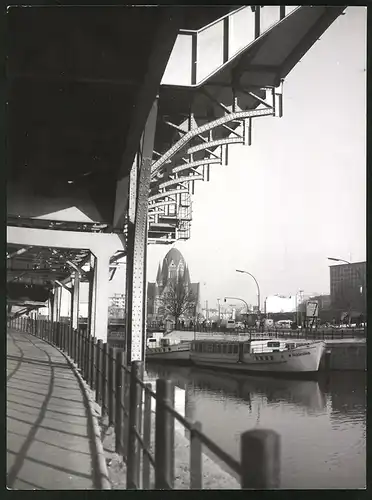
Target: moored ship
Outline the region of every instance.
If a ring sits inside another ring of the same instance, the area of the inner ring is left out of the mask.
[[[291,341],[266,339],[249,341],[207,340],[196,340],[191,342],[190,358],[193,364],[204,367],[251,372],[274,373],[310,374],[318,371],[325,348],[325,343],[321,341],[295,343]]]
[[[188,364],[190,361],[190,349],[191,347],[190,342],[182,342],[175,340],[167,338],[162,338],[154,345],[149,346],[146,350],[146,361],[150,362],[152,361],[173,362],[177,364]]]

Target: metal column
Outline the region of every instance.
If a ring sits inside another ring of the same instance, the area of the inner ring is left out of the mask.
[[[100,253],[95,256],[94,282],[93,287],[92,298],[91,333],[97,340],[101,340],[106,344],[108,331],[108,304],[109,282],[109,264],[110,254]]]
[[[88,287],[89,285],[88,294],[88,311],[87,326],[87,330],[90,336],[94,336],[94,319],[95,317],[94,313],[95,309],[95,295],[94,291],[95,279],[95,258],[93,254],[91,254],[90,261],[90,265],[88,281]]]
[[[146,268],[147,240],[147,226],[148,202],[151,173],[151,169],[158,105],[156,100],[153,105],[147,120],[141,143],[141,149],[137,158],[140,163],[139,170],[136,162],[132,168],[130,184],[128,232],[126,291],[126,351],[127,363],[144,360],[144,347],[146,332],[146,318],[144,318],[144,310],[146,302],[147,291]]]
[[[74,276],[74,281],[73,288],[71,296],[71,324],[72,328],[76,329],[78,328],[79,312],[79,302],[80,280],[80,276],[78,271],[75,271]]]
[[[57,286],[54,290],[53,307],[53,317],[52,321],[57,322],[61,321],[60,320],[60,308],[61,294],[62,290],[61,288]]]

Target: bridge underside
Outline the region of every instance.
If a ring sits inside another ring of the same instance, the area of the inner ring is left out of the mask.
[[[253,119],[262,116],[282,116],[282,80],[346,7],[300,7],[296,9],[279,7],[242,8],[228,7],[81,8],[11,8],[8,12],[8,182],[7,193],[8,215],[8,309],[24,305],[19,314],[49,299],[54,316],[58,318],[58,290],[67,287],[71,295],[72,323],[77,327],[79,286],[84,279],[90,283],[90,332],[100,338],[106,339],[108,279],[115,271],[115,261],[127,255],[127,350],[129,359],[142,359],[145,324],[145,263],[147,242],[170,242],[190,236],[191,198],[196,180],[209,181],[211,165],[228,163],[228,146],[237,143],[250,145]],[[223,58],[210,74],[199,80],[196,65],[203,57],[201,41],[208,23],[223,26]],[[192,80],[184,84],[162,82],[181,36],[191,36],[193,48],[189,62]],[[254,36],[243,41],[240,50],[233,54],[229,42],[238,15],[252,23]],[[277,16],[267,23],[269,13]]]

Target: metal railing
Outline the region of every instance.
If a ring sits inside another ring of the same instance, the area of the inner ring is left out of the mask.
[[[115,429],[115,451],[122,456],[126,466],[127,489],[172,489],[174,485],[175,459],[175,425],[176,420],[189,431],[190,447],[189,471],[190,477],[190,489],[203,489],[203,478],[202,467],[204,446],[231,469],[233,477],[239,476],[241,488],[279,488],[280,456],[280,436],[272,430],[259,429],[247,431],[241,435],[241,452],[240,461],[234,459],[204,433],[200,422],[192,422],[174,409],[174,387],[169,380],[157,379],[154,391],[151,383],[144,382],[144,364],[140,362],[133,362],[130,367],[125,365],[125,351],[108,347],[108,344],[93,338],[84,330],[73,330],[69,324],[20,317],[16,319],[8,319],[8,328],[31,334],[54,345],[66,353],[77,366],[86,382],[95,393],[96,402],[101,405],[102,415],[108,417],[108,423]],[[151,467],[154,473],[154,481],[151,481]],[[152,401],[155,401],[155,411],[152,411]]]
[[[195,339],[202,339],[201,334],[216,336],[230,337],[247,337],[251,336],[253,340],[258,334],[264,337],[277,338],[287,337],[301,339],[327,340],[357,339],[366,338],[367,331],[367,327],[360,328],[356,327],[335,328],[323,329],[319,328],[315,329],[305,328],[296,330],[280,328],[268,328],[262,329],[255,327],[229,329],[224,327],[205,326],[199,324],[193,327],[189,327],[178,325],[173,331],[187,332],[194,333]]]
[[[190,86],[200,84],[213,74],[226,63],[244,50],[259,37],[281,21],[299,6],[257,6],[254,12],[250,6],[243,6],[214,21],[208,25],[198,30],[180,30],[163,76],[161,85],[177,85]]]

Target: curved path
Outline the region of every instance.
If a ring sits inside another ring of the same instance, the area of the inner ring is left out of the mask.
[[[98,465],[94,437],[93,421],[89,405],[77,378],[67,360],[57,349],[32,335],[8,329],[7,336],[7,487],[13,489],[61,490],[66,489],[101,489],[101,473]]]

